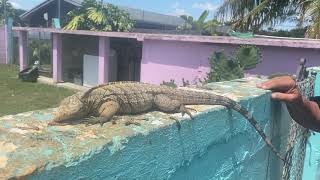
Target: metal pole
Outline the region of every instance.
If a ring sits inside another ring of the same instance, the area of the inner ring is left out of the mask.
[[[7,11],[6,7],[7,3],[6,0],[2,0],[2,4],[4,8],[4,22],[6,25],[7,21]]]
[[[58,18],[61,23],[61,0],[58,0]]]

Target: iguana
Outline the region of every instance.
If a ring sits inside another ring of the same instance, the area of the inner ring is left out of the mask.
[[[188,114],[192,119],[193,117],[190,112],[191,108],[186,108],[185,105],[221,105],[234,110],[238,112],[246,118],[256,130],[279,159],[284,160],[284,159],[272,144],[270,139],[266,135],[261,127],[251,114],[238,103],[229,98],[206,92],[198,92],[190,90],[184,90],[165,86],[161,86],[135,82],[119,82],[117,83],[109,83],[95,87],[83,93],[78,93],[63,100],[58,108],[54,120],[48,124],[53,125],[67,123],[88,117],[94,116],[95,118],[86,120],[86,123],[93,125],[94,124],[100,124],[102,125],[112,119],[114,115],[133,114],[141,113],[153,110],[158,110],[163,112]]]

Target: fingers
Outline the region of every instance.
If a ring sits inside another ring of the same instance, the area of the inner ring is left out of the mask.
[[[285,76],[281,77],[277,77],[270,80],[261,84],[258,84],[257,87],[262,89],[271,90],[279,91],[283,92],[287,91],[295,86],[295,81],[289,76]]]
[[[277,77],[265,82],[261,84],[258,84],[257,87],[263,89],[267,90],[271,90],[273,91],[272,96],[273,99],[290,103],[302,101],[302,97],[298,89],[297,89],[295,80],[290,76],[283,76],[281,77]]]
[[[288,94],[276,92],[277,93],[272,93],[272,98],[275,100],[283,101],[291,103],[300,101],[301,100],[301,96],[298,94]]]

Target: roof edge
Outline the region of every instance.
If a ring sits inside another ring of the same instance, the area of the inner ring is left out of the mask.
[[[44,1],[31,9],[32,10],[27,11],[24,13],[20,15],[20,18],[24,19],[25,18],[30,14],[37,10],[38,9],[44,6],[49,4],[54,1],[56,0],[46,0]]]
[[[27,18],[30,14],[47,5],[57,0],[46,0],[41,3],[37,5],[30,10],[29,10],[19,16],[21,17],[19,18],[23,19]],[[63,0],[63,1],[71,4],[75,6],[79,6],[82,4],[78,2],[73,0]]]
[[[96,36],[107,37],[126,38],[130,38],[137,39],[142,41],[147,40],[177,41],[184,42],[204,43],[215,44],[232,44],[236,45],[247,44],[251,44],[260,46],[281,47],[299,48],[310,49],[320,49],[320,40],[301,38],[303,39],[292,39],[288,38],[284,39],[259,38],[256,37],[247,39],[234,37],[224,36],[207,36],[185,35],[159,34],[142,33],[122,32],[102,32],[98,31],[78,30],[68,30],[48,28],[41,28],[19,27],[14,27],[13,30],[15,31],[44,32],[62,34],[70,34],[77,35]]]

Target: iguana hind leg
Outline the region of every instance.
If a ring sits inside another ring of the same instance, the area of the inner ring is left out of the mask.
[[[192,115],[190,110],[194,110],[195,111],[194,109],[185,107],[184,105],[181,105],[179,111],[182,115],[183,117],[186,113],[191,119],[194,119],[193,115]]]
[[[108,101],[106,102],[99,107],[98,113],[99,117],[91,119],[90,119],[84,122],[88,125],[92,125],[99,124],[102,126],[103,126],[103,124],[110,121],[115,114],[119,111],[120,107],[120,106],[117,102],[113,101]]]
[[[168,96],[160,94],[155,97],[154,102],[156,106],[160,111],[172,113],[176,113],[178,112],[182,114],[183,117],[185,113],[189,115],[192,120],[193,118],[193,117],[190,111],[195,109],[187,108],[177,100],[173,100],[168,97]]]

